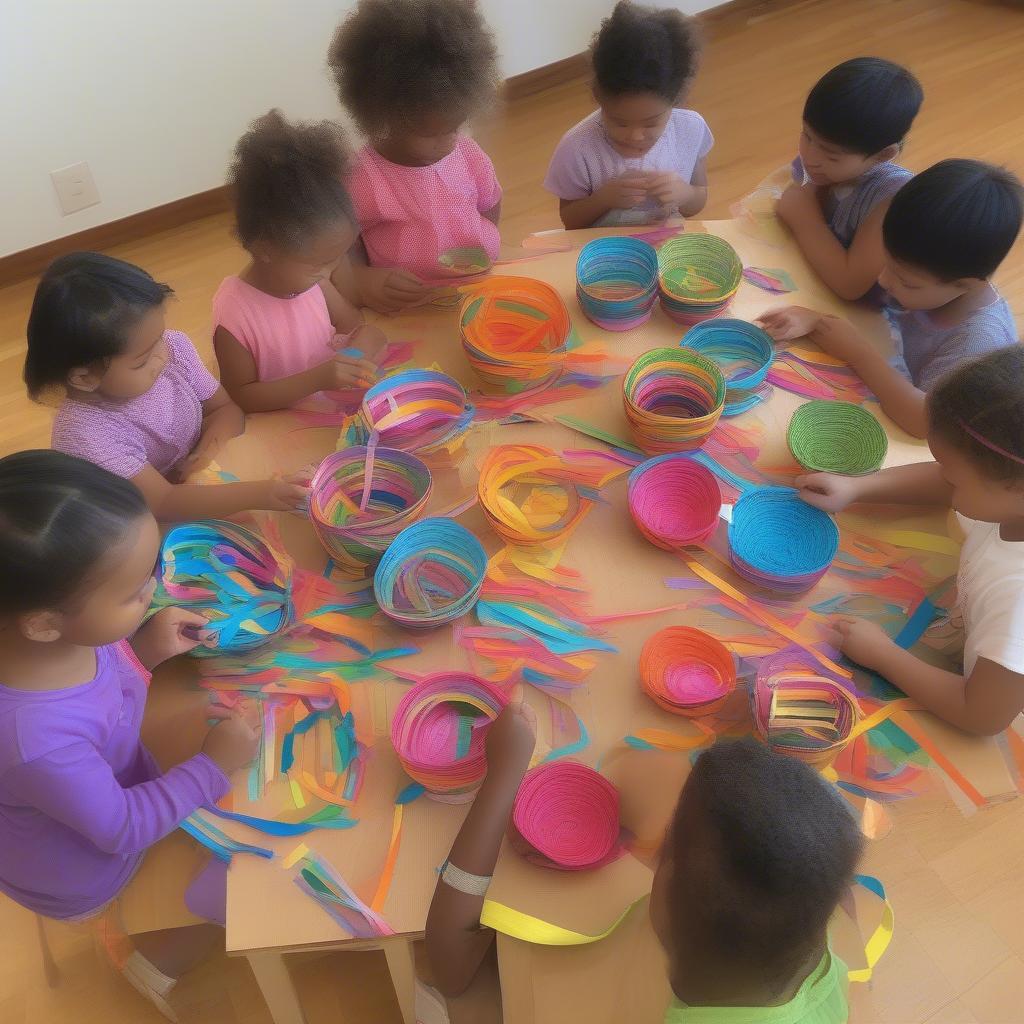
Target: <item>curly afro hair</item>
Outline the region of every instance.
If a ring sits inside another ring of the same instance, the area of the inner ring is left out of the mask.
[[[395,129],[414,124],[423,115],[444,112],[468,118],[491,102],[496,95],[498,82],[497,51],[492,35],[473,0],[360,0],[358,6],[339,26],[329,48],[327,62],[337,84],[340,100],[349,110],[360,129],[371,139],[380,139]]]
[[[597,91],[612,96],[640,93],[653,93],[670,103],[676,103],[696,72],[702,46],[700,33],[695,20],[674,9],[658,9],[620,0],[609,17],[604,20],[591,45],[591,58]]]
[[[348,170],[350,151],[343,128],[334,122],[289,123],[276,108],[255,120],[236,145],[227,182],[233,187],[237,235],[243,246],[248,247],[260,240],[287,248],[299,246],[327,224],[343,219],[354,222],[353,206],[343,181]]]

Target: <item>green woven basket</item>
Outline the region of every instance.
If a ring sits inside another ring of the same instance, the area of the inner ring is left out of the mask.
[[[875,417],[862,407],[851,403],[826,400],[809,401],[796,410],[790,422],[787,435],[788,445],[794,457],[805,469],[851,475],[861,475],[880,469],[887,451],[887,435]]]
[[[713,234],[682,234],[665,243],[658,252],[660,284],[663,292],[688,304],[717,304],[729,299],[737,291],[742,279],[742,261],[734,249],[724,240]]]

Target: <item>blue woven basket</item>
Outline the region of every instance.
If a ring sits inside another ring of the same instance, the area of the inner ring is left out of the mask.
[[[576,293],[581,310],[591,321],[608,330],[623,331],[638,327],[650,318],[658,295],[658,259],[656,251],[651,245],[639,239],[628,237],[608,237],[593,240],[583,247],[578,258],[576,272]]]
[[[749,409],[764,397],[759,391],[764,385],[775,356],[774,344],[770,336],[760,328],[746,321],[734,318],[718,318],[692,326],[680,342],[681,347],[691,348],[719,364],[726,379],[727,391],[724,416],[736,415]]]

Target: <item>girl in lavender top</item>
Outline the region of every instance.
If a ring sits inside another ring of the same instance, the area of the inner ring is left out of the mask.
[[[172,291],[138,267],[102,254],[84,252],[62,256],[47,269],[36,290],[27,330],[28,349],[23,376],[33,399],[55,391],[63,398],[53,423],[52,447],[86,459],[137,484],[155,516],[164,522],[226,516],[250,509],[288,511],[302,504],[308,490],[292,479],[200,486],[186,482],[189,475],[207,467],[225,441],[243,432],[243,413],[204,366],[187,335],[166,327],[165,304]]]
[[[53,451],[24,451],[0,461],[0,890],[35,913],[58,919],[81,919],[100,914],[130,880],[147,850],[198,808],[221,799],[229,789],[228,775],[250,762],[258,746],[258,724],[237,712],[211,728],[198,754],[162,773],[139,739],[150,670],[170,657],[186,652],[205,640],[203,617],[181,609],[164,609],[142,625],[154,588],[153,570],[159,547],[158,526],[135,485],[84,460]],[[218,933],[209,925],[144,934],[122,968],[128,980],[170,1016],[165,998],[177,977]]]

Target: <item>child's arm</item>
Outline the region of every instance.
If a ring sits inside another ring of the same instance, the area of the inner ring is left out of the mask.
[[[192,451],[182,462],[181,467],[182,474],[186,476],[207,467],[213,460],[218,452],[228,440],[243,433],[244,429],[244,415],[241,410],[232,400],[222,385],[213,396],[202,403],[203,421],[199,439]]]
[[[162,522],[178,522],[209,518],[221,518],[250,510],[293,511],[301,507],[308,495],[308,487],[294,479],[283,479],[203,485],[189,484],[172,484],[148,463],[132,480],[142,493],[155,517]]]
[[[241,343],[223,327],[217,326],[214,336],[214,346],[224,387],[241,409],[248,413],[270,411],[288,408],[304,398],[323,390],[342,390],[354,387],[369,387],[376,380],[376,367],[369,360],[341,355],[336,355],[305,371],[277,380],[264,382],[259,380],[254,359]]]
[[[610,180],[589,196],[573,200],[560,199],[559,213],[564,227],[571,230],[591,227],[600,218],[613,209],[630,209],[639,206],[647,196],[647,175],[636,172]]]
[[[955,726],[973,734],[991,736],[1004,731],[1024,708],[1024,676],[984,657],[979,657],[969,677],[932,666],[899,647],[877,624],[856,618],[840,617],[832,620],[840,636],[840,647],[847,656],[865,667],[877,672],[926,709]]]
[[[885,358],[844,319],[793,306],[767,312],[758,321],[774,339],[780,341],[805,336],[828,354],[844,361],[852,368],[878,399],[882,409],[899,427],[912,436],[924,439],[928,428],[925,394],[887,362]]]
[[[706,159],[702,157],[696,164],[689,184],[677,175],[671,172],[653,175],[648,184],[648,191],[661,205],[674,207],[682,217],[694,217],[704,209],[708,198]]]
[[[793,185],[787,188],[776,207],[777,215],[790,230],[807,261],[828,287],[842,299],[853,300],[863,297],[876,282],[884,261],[881,226],[888,203],[879,203],[859,227],[849,248],[845,249],[832,232],[825,219],[816,185]]]
[[[851,477],[828,473],[812,473],[797,477],[795,482],[800,498],[807,503],[830,513],[838,513],[855,503],[896,504],[949,506],[952,498],[952,488],[945,479],[938,464],[934,461],[889,468],[859,477]]]
[[[465,873],[487,879],[493,873],[519,785],[528,766],[535,742],[533,716],[526,704],[509,704],[490,728],[486,741],[488,768],[486,777],[451,849],[447,863]],[[480,915],[485,897],[455,889],[441,877],[437,883],[426,921],[426,947],[435,982],[445,996],[455,996],[465,992],[494,940],[494,932],[480,927]]]
[[[202,752],[174,767],[158,778],[126,788],[117,781],[110,767],[93,745],[83,740],[16,767],[7,775],[8,785],[18,792],[19,801],[35,808],[83,836],[100,850],[113,855],[134,855],[142,852],[172,831],[196,809],[220,800],[229,789],[228,775],[250,763],[258,750],[259,734],[258,717],[233,713],[209,731]]]
[[[386,314],[397,313],[423,302],[429,290],[428,286],[416,275],[398,268],[378,267],[370,266],[364,243],[360,237],[350,252],[350,264],[353,283],[358,296],[359,304]]]

